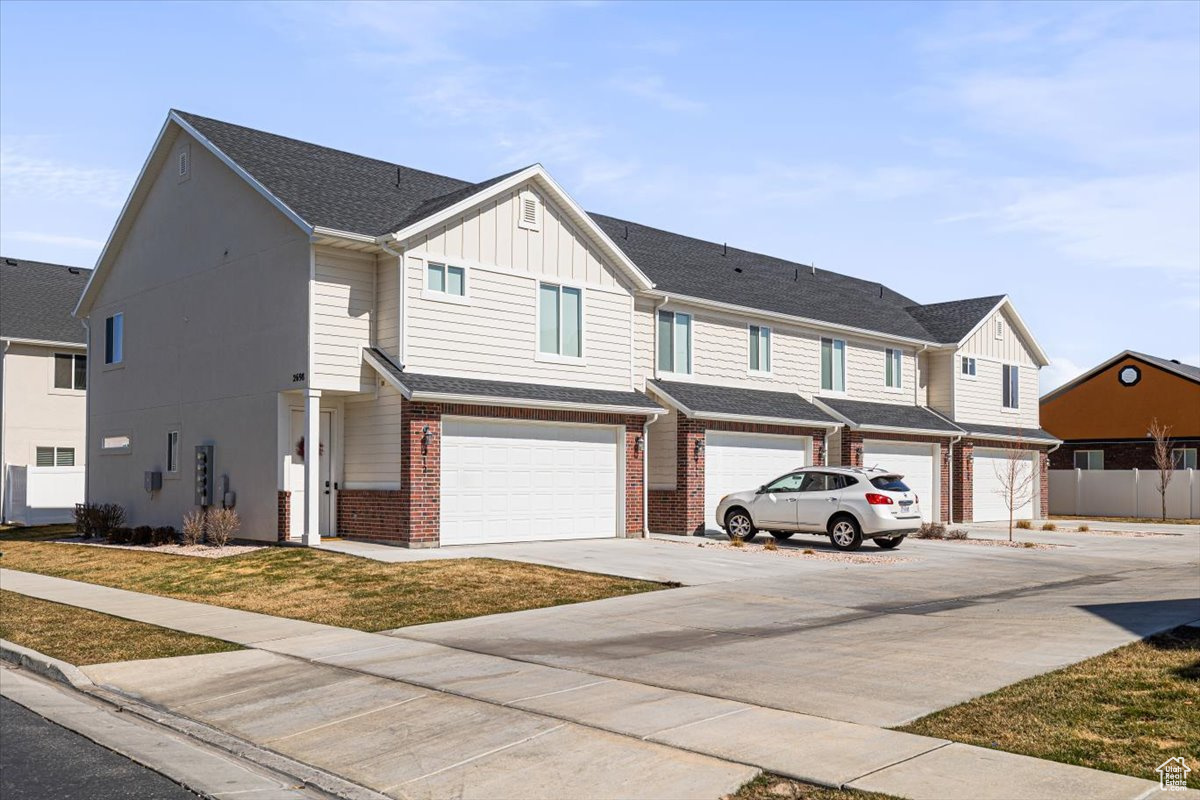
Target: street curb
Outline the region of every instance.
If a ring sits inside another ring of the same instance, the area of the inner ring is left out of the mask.
[[[48,656],[0,638],[0,658],[42,676],[58,682],[65,683],[81,691],[90,692],[94,687],[93,682],[74,665]]]
[[[0,659],[59,683],[63,683],[122,712],[131,713],[150,722],[318,790],[328,795],[345,800],[395,800],[387,796],[310,765],[295,760],[200,723],[138,701],[107,687],[96,685],[76,666],[0,638]],[[144,766],[160,771],[151,765]]]

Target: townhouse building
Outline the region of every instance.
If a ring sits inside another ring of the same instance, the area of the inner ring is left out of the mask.
[[[930,520],[997,518],[996,462],[1018,454],[1044,487],[1046,453],[1057,441],[1040,429],[1035,386],[1046,357],[1006,295],[927,306],[875,283],[583,211],[541,165],[470,183],[173,110],[167,120],[76,311],[105,341],[92,340],[90,431],[89,498],[125,504],[138,524],[173,524],[197,502],[195,448],[209,448],[217,482],[206,502],[236,506],[248,537],[312,541],[334,534],[411,546],[694,532],[717,525],[712,512],[719,497],[807,463],[881,464],[909,475]],[[1018,515],[1044,514],[1044,489]]]

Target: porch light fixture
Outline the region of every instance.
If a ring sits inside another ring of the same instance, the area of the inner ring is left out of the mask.
[[[643,452],[644,448],[644,438],[642,435],[638,435],[635,439],[634,446],[634,452],[639,455]]]
[[[427,451],[431,443],[433,442],[435,435],[427,424],[423,428],[421,440],[423,451]]]
[[[694,446],[694,456],[698,459],[704,451],[705,447],[705,443],[703,439],[696,439]]]

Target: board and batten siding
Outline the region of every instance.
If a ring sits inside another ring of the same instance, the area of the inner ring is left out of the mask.
[[[309,378],[309,385],[314,388],[357,392],[363,390],[362,350],[372,344],[372,314],[375,300],[376,260],[374,256],[317,247],[315,254],[315,271],[312,288],[313,317],[312,374]]]
[[[374,399],[346,402],[344,414],[343,477],[346,489],[365,488],[399,488],[401,477],[401,412],[402,398],[399,392],[389,385],[379,387],[378,395]]]
[[[648,476],[648,488],[653,489],[675,489],[677,477],[677,433],[678,411],[671,408],[669,413],[661,416],[647,427]]]
[[[989,316],[984,325],[968,338],[960,348],[960,354],[994,359],[1010,363],[1018,363],[1024,365],[1032,365],[1036,363],[1028,347],[1013,326],[1013,319],[1006,309],[1002,309]],[[998,316],[1003,320],[1002,334],[998,339],[995,334],[995,323]]]

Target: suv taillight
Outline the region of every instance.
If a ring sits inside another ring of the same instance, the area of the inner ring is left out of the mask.
[[[867,502],[872,505],[889,505],[894,504],[894,501],[888,496],[876,493],[867,493],[866,498]]]

